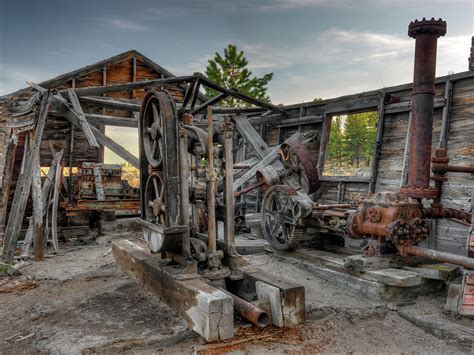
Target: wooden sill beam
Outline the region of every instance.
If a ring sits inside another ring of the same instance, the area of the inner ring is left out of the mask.
[[[132,102],[126,102],[112,99],[95,97],[84,96],[79,98],[80,101],[84,103],[93,105],[101,107],[114,109],[127,111],[134,112],[140,112],[141,106],[140,104]]]
[[[115,116],[96,114],[89,114],[85,113],[85,117],[90,124],[97,125],[101,125],[123,127],[127,127],[138,128],[138,120],[133,117],[125,117]],[[55,117],[63,117],[64,115],[60,112],[52,111],[48,114]]]

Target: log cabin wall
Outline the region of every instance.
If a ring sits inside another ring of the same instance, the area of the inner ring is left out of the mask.
[[[331,115],[358,112],[380,110],[380,92],[400,97],[400,103],[385,104],[382,135],[378,165],[371,178],[334,177],[322,176],[319,190],[312,195],[313,200],[323,204],[329,204],[353,201],[365,197],[373,184],[372,192],[398,192],[402,182],[405,148],[409,118],[409,105],[411,97],[412,83],[386,88],[380,91],[374,91],[317,102],[286,106],[288,117],[281,117],[278,122],[268,123],[269,119],[265,117],[250,117],[256,128],[260,129],[260,122],[266,122],[264,138],[269,146],[274,146],[290,136],[299,129],[316,131],[316,135],[309,145],[315,164],[321,164],[324,157],[325,144],[321,145],[322,138],[326,134],[324,120],[318,121],[318,116],[328,120]],[[448,103],[444,100],[446,81],[450,80],[453,86],[451,107],[448,113],[449,121],[447,152],[451,164],[460,165],[469,165],[474,163],[474,72],[467,72],[437,79],[435,102],[433,136],[433,149],[439,146],[443,108]],[[467,251],[466,244],[468,236],[468,228],[447,219],[437,219],[433,235],[427,242],[430,247],[443,251],[466,255]],[[470,211],[474,189],[474,177],[469,173],[448,173],[449,180],[443,183],[442,192],[442,203],[448,207]],[[299,127],[294,118],[306,123]]]

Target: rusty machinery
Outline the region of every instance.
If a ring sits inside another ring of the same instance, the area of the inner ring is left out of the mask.
[[[118,164],[108,164],[87,162],[83,162],[79,167],[77,173],[72,176],[71,184],[74,188],[62,204],[67,216],[74,216],[84,212],[122,211],[132,213],[136,213],[140,210],[139,188],[133,188],[126,180],[122,180],[122,166]]]
[[[469,226],[471,222],[471,213],[443,207],[440,201],[442,181],[446,181],[446,172],[459,172],[474,173],[473,166],[454,166],[449,164],[445,147],[438,148],[431,159],[437,38],[446,34],[446,22],[441,20],[423,20],[410,23],[408,34],[416,40],[414,76],[412,99],[412,118],[410,124],[410,140],[408,185],[400,189],[400,193],[370,194],[368,198],[353,204],[322,205],[312,202],[308,195],[316,190],[318,185],[318,173],[306,148],[298,141],[291,141],[281,147],[280,156],[286,169],[278,171],[270,165],[257,173],[257,178],[266,191],[262,204],[262,231],[266,238],[276,250],[293,250],[304,238],[309,227],[314,227],[352,238],[369,239],[368,243],[364,246],[365,254],[369,256],[395,254],[421,256],[474,269],[474,259],[437,251],[418,246],[419,243],[428,238],[430,229],[427,218],[454,218]],[[435,187],[430,187],[430,169],[434,174]],[[423,207],[423,199],[432,200],[431,207]],[[298,180],[289,181],[292,172],[297,174]]]
[[[141,218],[139,222],[144,232],[144,238],[150,250],[158,255],[170,265],[175,265],[180,276],[199,275],[226,292],[226,284],[231,280],[240,280],[244,277],[241,269],[247,262],[236,252],[234,242],[234,194],[232,189],[233,177],[233,124],[227,120],[213,120],[212,105],[228,95],[271,110],[281,112],[280,108],[248,97],[236,91],[218,87],[199,74],[195,74],[182,103],[176,104],[168,91],[151,89],[145,94],[140,115],[140,150]],[[267,326],[270,322],[269,313],[232,293],[235,311],[258,326]],[[195,107],[199,85],[209,86],[221,93],[217,97]],[[207,131],[193,124],[193,115],[205,112]],[[217,214],[224,220],[224,231],[222,240],[218,240]],[[304,304],[300,315],[295,317],[297,323],[304,320]]]

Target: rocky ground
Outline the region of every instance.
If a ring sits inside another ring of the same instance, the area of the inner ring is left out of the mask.
[[[194,333],[188,329],[185,322],[172,310],[118,269],[109,251],[111,239],[134,237],[129,232],[118,235],[101,237],[84,245],[71,242],[61,245],[59,254],[50,256],[43,262],[33,262],[20,269],[22,276],[3,278],[3,282],[29,277],[36,282],[37,287],[9,293],[0,293],[0,312],[1,316],[0,341],[0,353],[9,354],[49,353],[54,354],[97,353],[194,353],[213,354],[230,352],[234,354],[261,353],[348,353],[449,354],[470,353],[466,348],[460,348],[453,340],[442,340],[426,332],[399,316],[399,306],[379,304],[362,298],[350,289],[339,288],[291,264],[264,253],[248,256],[252,265],[263,269],[270,273],[287,277],[304,285],[306,289],[307,321],[304,325],[288,329],[268,328],[262,331],[248,326],[241,327],[230,342],[215,344],[206,344]],[[446,295],[423,297],[403,308],[414,310],[424,310],[429,313],[442,312]]]

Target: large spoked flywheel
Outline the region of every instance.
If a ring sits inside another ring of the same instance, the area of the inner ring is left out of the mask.
[[[151,90],[144,101],[144,106],[142,110],[141,126],[141,130],[144,152],[149,163],[154,168],[160,168],[162,164],[164,152],[165,121],[167,116],[174,115],[174,107],[167,92]]]
[[[291,250],[295,248],[303,238],[304,228],[296,224],[296,219],[294,215],[294,199],[297,195],[296,191],[291,187],[286,185],[275,185],[268,189],[263,199],[261,212],[262,220],[262,230],[265,237],[272,246],[278,250]]]
[[[140,116],[140,123],[142,172],[141,177],[141,190],[143,217],[149,221],[169,227],[180,224],[179,163],[178,116],[172,96],[168,91],[151,89],[145,95]]]

